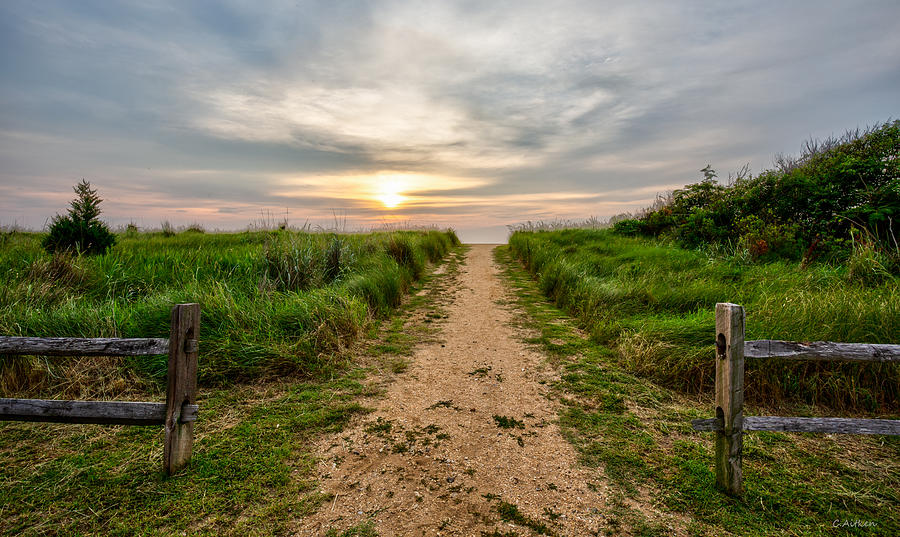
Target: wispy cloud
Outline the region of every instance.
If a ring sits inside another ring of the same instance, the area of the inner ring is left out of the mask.
[[[365,225],[388,218],[420,219],[457,227],[496,229],[518,220],[612,214],[651,202],[656,192],[694,180],[706,162],[724,172],[749,162],[756,171],[768,166],[774,153],[795,149],[803,139],[886,119],[900,109],[900,54],[900,6],[894,1],[789,3],[785,4],[668,2],[610,3],[584,0],[493,2],[408,2],[385,0],[348,2],[276,1],[262,5],[234,0],[222,2],[80,2],[2,3],[0,14],[0,222],[38,226],[66,205],[71,185],[84,176],[102,188],[107,216],[119,223],[139,215],[151,222],[205,220],[212,226],[239,228],[266,209],[326,219],[334,208]]]

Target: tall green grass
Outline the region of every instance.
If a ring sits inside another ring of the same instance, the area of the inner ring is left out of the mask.
[[[128,233],[120,236],[117,244],[107,255],[90,257],[45,253],[40,246],[40,233],[4,233],[0,255],[0,334],[20,336],[124,337],[167,337],[171,305],[183,302],[198,302],[202,306],[200,380],[207,385],[269,374],[297,373],[314,376],[332,371],[341,352],[379,316],[384,316],[400,303],[409,286],[424,274],[426,263],[438,261],[460,242],[452,231],[404,231],[364,234],[319,234],[284,231],[220,234],[184,233]],[[150,377],[161,378],[166,372],[166,356],[129,358],[131,365]]]
[[[736,302],[746,307],[748,339],[819,340],[900,344],[900,281],[894,277],[874,286],[851,282],[842,266],[816,265],[805,268],[790,262],[755,264],[736,258],[715,257],[701,251],[684,249],[656,240],[624,237],[605,230],[568,230],[549,232],[515,232],[510,239],[510,247],[539,282],[542,291],[581,320],[596,341],[613,346],[627,369],[690,393],[712,390],[714,383],[714,307],[716,302]],[[900,368],[895,364],[796,363],[781,360],[753,361],[747,364],[746,392],[750,400],[759,403],[786,401],[825,405],[836,408],[900,409]]]

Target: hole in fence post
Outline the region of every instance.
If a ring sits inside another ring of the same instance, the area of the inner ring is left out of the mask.
[[[720,359],[725,359],[726,355],[726,339],[723,333],[719,333],[716,340],[716,344],[717,358]]]

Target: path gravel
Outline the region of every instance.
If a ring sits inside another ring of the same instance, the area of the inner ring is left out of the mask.
[[[531,534],[534,530],[502,520],[498,508],[501,501],[514,505],[536,527],[543,523],[555,535],[590,535],[601,526],[606,486],[599,471],[577,465],[574,448],[562,437],[556,423],[558,407],[546,394],[554,372],[542,354],[523,345],[521,333],[512,324],[514,313],[497,303],[509,293],[492,258],[492,245],[472,246],[448,298],[447,318],[441,326],[440,340],[417,347],[407,370],[388,384],[385,395],[375,401],[377,410],[321,445],[319,474],[322,492],[336,494],[335,498],[298,523],[296,535],[321,535],[331,528],[340,530],[372,520],[380,535],[479,535],[483,532]]]

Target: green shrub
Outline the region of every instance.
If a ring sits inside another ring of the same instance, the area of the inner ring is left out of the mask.
[[[667,203],[641,216],[639,225],[630,222],[614,225],[614,230],[623,235],[673,236],[682,247],[693,248],[741,242],[756,259],[803,259],[806,264],[815,259],[846,261],[854,254],[850,232],[855,229],[863,230],[874,243],[873,248],[888,258],[885,268],[894,273],[900,272],[900,245],[897,240],[900,229],[900,120],[884,123],[868,130],[851,132],[840,138],[831,138],[823,142],[809,141],[799,159],[778,157],[778,169],[768,170],[755,177],[742,176],[727,186],[716,183],[714,172],[708,167],[703,169],[704,180],[675,191]]]
[[[60,251],[71,250],[89,255],[98,254],[103,254],[116,243],[116,239],[106,224],[100,221],[98,217],[101,212],[99,205],[102,199],[97,196],[96,190],[90,188],[90,182],[83,180],[73,188],[77,196],[70,204],[70,208],[66,216],[57,215],[53,217],[49,232],[42,242],[44,249],[51,253]]]
[[[765,220],[756,215],[746,215],[737,222],[735,228],[740,235],[740,241],[754,259],[759,260],[790,259],[795,260],[799,259],[802,252],[802,245],[797,238],[799,232],[797,224],[776,224],[770,214],[763,214],[763,217],[770,216]]]
[[[613,225],[613,229],[616,233],[627,236],[636,236],[644,233],[644,229],[643,222],[638,219],[627,219],[618,221]]]

